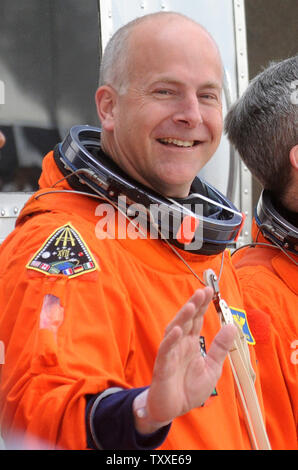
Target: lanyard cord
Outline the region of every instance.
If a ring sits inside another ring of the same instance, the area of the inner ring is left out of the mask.
[[[149,210],[147,211],[153,225],[160,235],[162,239],[163,239],[173,252],[185,265],[188,269],[196,278],[199,282],[205,286],[207,286],[206,284],[197,274],[173,245],[168,242],[168,241],[163,235],[152,219]],[[220,279],[222,274],[224,257],[224,251],[223,251],[221,260],[221,264],[218,277],[218,283]]]
[[[52,191],[46,191],[36,196],[35,199],[39,199],[38,198],[48,194],[54,194],[58,192],[64,192],[76,194],[83,195],[100,199],[104,199],[108,202],[121,213],[141,232],[140,227],[136,226],[131,219],[127,216],[125,212],[120,209],[117,205],[104,194],[97,195],[90,193],[84,193],[80,191],[72,190],[56,190]],[[179,252],[175,249],[173,245],[169,243],[167,239],[164,237],[159,228],[156,224],[148,208],[145,208],[150,220],[152,224],[159,234],[162,240],[166,242],[166,243],[177,257],[183,262],[188,269],[200,283],[206,286],[206,284],[197,274],[191,267]],[[76,174],[83,173],[87,172],[83,169],[80,170],[72,171],[69,175],[65,176],[54,183],[51,188],[54,188],[58,184],[63,181]],[[218,276],[218,281],[219,283],[222,274],[223,268],[224,256],[224,252],[223,250],[220,268]],[[178,203],[170,198],[167,198],[178,206],[181,206]],[[214,203],[211,199],[210,201]]]
[[[176,255],[176,256],[180,258],[180,259],[190,271],[203,285],[207,286],[206,284],[197,274],[191,267],[178,251],[165,239],[164,240],[168,245]],[[223,269],[224,253],[223,251],[222,255],[220,268],[218,277],[218,281],[219,283],[222,273]]]
[[[272,243],[257,242],[258,238],[261,231],[261,227],[259,227],[256,237],[256,241],[248,244],[246,244],[238,248],[232,252],[232,256],[238,251],[244,248],[249,247],[261,246],[273,248],[281,250],[294,264],[296,266],[298,266],[298,262],[293,258],[290,255],[286,250],[276,243],[270,240],[271,242]]]

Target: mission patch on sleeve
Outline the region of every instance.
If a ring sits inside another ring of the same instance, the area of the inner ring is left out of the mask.
[[[70,277],[75,277],[98,269],[96,262],[84,241],[80,235],[69,222],[67,224],[59,228],[53,233],[48,238],[42,246],[26,266],[29,269],[41,272],[48,275],[56,275],[61,274]]]

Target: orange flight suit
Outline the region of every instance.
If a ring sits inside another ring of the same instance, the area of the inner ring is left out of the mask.
[[[269,242],[260,234],[257,241],[268,244],[269,247],[259,246],[241,249],[233,255],[232,259],[242,286],[244,301],[250,327],[256,342],[256,353],[261,375],[261,382],[267,425],[267,430],[271,445],[273,449],[297,449],[298,383],[298,268],[283,252],[276,248],[271,248]],[[253,228],[253,235],[255,240],[257,229],[254,221]],[[298,256],[289,253],[297,262]]]
[[[2,367],[0,394],[1,404],[0,426],[5,439],[13,438],[15,432],[29,446],[69,449],[86,449],[85,415],[86,395],[97,394],[110,387],[132,388],[150,385],[154,361],[167,324],[201,284],[165,243],[155,239],[103,239],[103,228],[98,226],[100,200],[82,195],[57,191],[70,188],[65,181],[52,189],[48,188],[62,177],[50,153],[45,157],[40,182],[41,190],[29,200],[18,219],[15,231],[9,235],[0,248],[1,265],[0,318],[0,338],[5,344],[5,363]],[[251,449],[242,413],[236,399],[235,386],[228,359],[223,365],[223,372],[214,392],[204,405],[175,420],[163,445],[163,449]],[[62,234],[51,237],[58,229],[67,225],[69,240],[64,232],[65,250],[77,249],[76,243],[81,243],[82,251],[92,256],[95,268],[81,272],[66,268],[64,274],[55,274],[56,267],[52,265],[53,272],[46,271],[50,244],[59,246]],[[222,295],[229,305],[244,316],[241,293],[229,253],[225,251],[223,272],[219,283]],[[201,278],[205,269],[210,268],[219,273],[222,255],[204,256],[180,252]],[[206,314],[201,334],[207,350],[220,327],[218,315],[212,303]],[[44,302],[46,298],[54,299],[53,309],[44,313]],[[40,268],[36,253],[45,259]],[[256,367],[252,345],[252,364]],[[258,379],[256,385],[259,394],[260,390]],[[32,443],[32,437],[40,440]]]

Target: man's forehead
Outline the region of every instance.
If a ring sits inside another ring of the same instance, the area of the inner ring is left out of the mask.
[[[183,69],[193,74],[194,81],[202,75],[199,81],[210,82],[210,87],[218,88],[222,88],[222,64],[219,51],[215,42],[208,32],[198,24],[186,18],[171,18],[171,21],[165,22],[163,17],[162,22],[152,21],[145,21],[144,24],[138,24],[131,33],[127,53],[127,63],[130,80],[140,82],[154,81],[154,75],[166,74],[165,81],[170,82],[183,80]],[[172,75],[174,69],[178,70],[179,66],[182,69],[178,76]],[[183,34],[179,35],[177,28],[183,27]]]
[[[206,52],[209,56],[221,61],[219,50],[214,40],[208,32],[200,25],[186,18],[175,18],[170,22],[164,22],[165,18],[163,18],[164,24],[159,24],[155,21],[151,20],[137,25],[132,31],[130,35],[127,53],[131,60],[142,59],[146,62],[147,58],[156,57],[163,54],[166,56],[170,55],[175,57],[176,53],[182,52],[187,55],[193,56],[195,50],[199,49]],[[180,34],[182,28],[184,33]]]
[[[166,84],[180,86],[185,86],[186,82],[180,79],[174,75],[170,75],[158,74],[157,75],[153,75],[151,78],[151,85]],[[221,90],[222,86],[222,81],[220,76],[217,80],[217,78],[204,80],[200,81],[199,78],[200,78],[200,74],[198,71],[198,84],[201,88],[212,89],[216,89]]]

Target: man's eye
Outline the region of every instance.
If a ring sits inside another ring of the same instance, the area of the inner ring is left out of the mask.
[[[169,95],[173,94],[173,91],[172,90],[164,89],[159,89],[154,92],[160,95]]]
[[[216,95],[205,93],[207,94],[203,94],[202,93],[201,98],[209,100],[216,100],[218,99]]]

